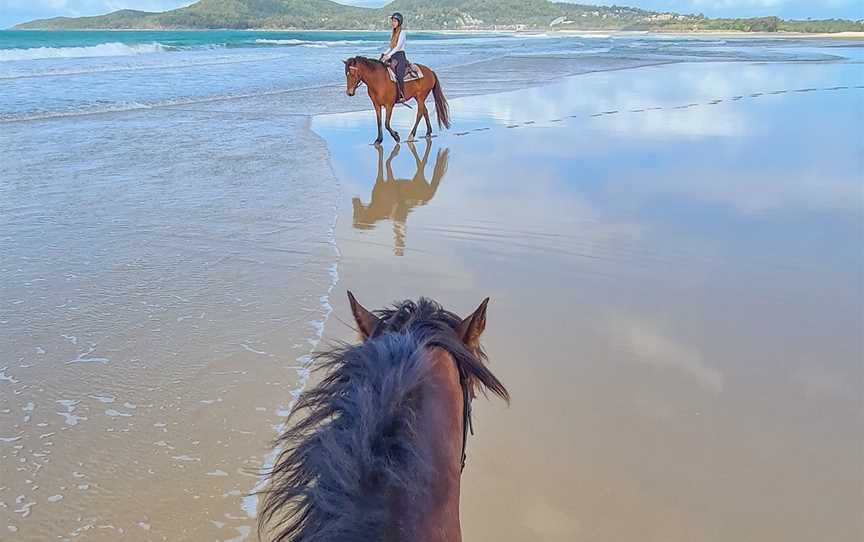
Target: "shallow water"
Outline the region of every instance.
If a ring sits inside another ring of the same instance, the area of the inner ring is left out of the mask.
[[[660,66],[580,76],[550,86],[451,103],[458,129],[443,137],[379,151],[361,144],[356,133],[370,130],[368,113],[317,117],[312,128],[327,140],[343,191],[337,241],[342,252],[338,290],[351,289],[369,307],[423,293],[466,315],[486,296],[492,297],[485,343],[494,369],[514,397],[510,409],[493,400],[475,403],[476,423],[463,480],[462,519],[466,540],[663,540],[853,541],[862,538],[862,342],[864,200],[860,133],[864,80],[858,65],[697,64]],[[332,319],[326,334],[349,337],[351,329]],[[335,297],[335,314],[350,315],[342,298]],[[397,123],[404,134],[408,127],[405,112]]]
[[[374,57],[386,48],[387,34],[371,32],[248,32],[238,31],[174,32],[84,32],[0,31],[0,79],[4,86],[0,98],[0,121],[53,117],[139,109],[181,104],[198,104],[231,98],[257,96],[345,84],[340,60],[357,54]],[[603,54],[615,59],[624,57],[656,60],[729,59],[836,59],[836,53],[824,49],[816,51],[805,42],[766,40],[721,40],[659,39],[645,36],[609,37],[429,34],[411,34],[411,59],[438,69],[511,56],[535,58],[562,55],[568,57]],[[307,115],[319,112],[296,108],[295,112]],[[553,64],[549,73],[558,75]],[[497,78],[487,71],[486,78]]]
[[[95,540],[226,540],[253,537],[256,473],[267,461],[269,443],[307,374],[308,353],[317,345],[338,273],[356,268],[364,297],[390,299],[423,291],[475,304],[483,286],[524,291],[510,303],[561,296],[554,280],[584,281],[596,307],[606,302],[600,284],[663,285],[670,270],[682,273],[675,281],[697,290],[726,256],[717,244],[680,236],[696,223],[704,235],[739,223],[710,221],[712,208],[740,201],[741,211],[776,219],[776,210],[798,203],[828,210],[805,219],[821,227],[827,217],[855,215],[855,193],[848,180],[850,163],[849,106],[860,112],[860,90],[825,88],[855,81],[856,65],[831,62],[768,67],[748,63],[660,66],[614,73],[589,73],[680,61],[695,56],[768,59],[854,56],[858,50],[821,49],[810,42],[731,43],[597,38],[448,37],[452,42],[418,44],[416,59],[434,58],[456,113],[457,127],[430,150],[428,181],[436,158],[450,165],[437,190],[424,181],[373,197],[378,154],[364,143],[373,137],[369,112],[320,118],[310,132],[309,114],[366,108],[366,98],[345,98],[339,58],[366,50],[352,43],[310,47],[253,44],[213,47],[217,36],[194,37],[206,43],[178,44],[166,33],[164,52],[75,57],[104,38],[80,32],[37,59],[0,61],[4,92],[0,93],[0,300],[0,530],[18,540],[55,540],[84,535]],[[727,238],[728,249],[742,250],[742,284],[757,276],[780,299],[824,266],[796,260],[765,268],[768,241],[746,231],[747,246]],[[833,296],[848,296],[855,258],[840,259],[830,247],[857,241],[846,223],[830,224],[839,239],[804,238],[822,261],[841,261],[824,280]],[[775,139],[789,142],[794,129],[828,135],[789,153],[803,171],[819,172],[831,182],[796,176],[792,196],[773,183],[795,169],[765,158],[759,150]],[[763,174],[738,183],[682,184],[708,148]],[[626,169],[635,163],[663,165],[655,207],[635,218],[642,172]],[[481,518],[509,505],[522,510],[530,501],[516,499],[487,507],[468,496],[465,529],[483,538]],[[354,196],[371,209],[352,236],[334,234],[338,209],[351,210]],[[477,448],[507,441],[511,419],[496,412],[491,440],[477,439]],[[555,86],[461,101],[459,97],[530,87],[570,74],[585,74]],[[404,146],[393,164],[395,177],[414,177],[414,159]],[[670,214],[682,220],[645,241],[652,219]],[[136,34],[111,36],[127,48],[147,43],[151,38]],[[706,362],[709,387],[728,389],[728,381]],[[831,389],[837,372],[829,365],[814,379]],[[309,38],[288,34],[263,38],[230,32],[228,40]],[[507,382],[532,382],[510,362]],[[352,247],[373,242],[382,252],[360,256]],[[421,217],[444,202],[448,220]],[[402,132],[414,113],[401,108],[395,120]],[[488,270],[513,268],[497,287]],[[529,481],[502,470],[509,489]],[[619,207],[603,207],[609,190],[618,189]],[[674,200],[689,189],[700,206]],[[753,97],[756,92],[818,89]],[[400,265],[397,280],[383,265]],[[435,261],[413,259],[416,254],[435,254]],[[786,239],[778,227],[762,234]],[[12,50],[0,32],[0,52]],[[849,341],[841,325],[837,345]],[[467,270],[466,254],[480,258]],[[625,116],[625,108],[647,110]],[[536,487],[558,487],[544,479]],[[442,144],[452,151],[438,158]]]
[[[326,295],[335,278],[336,249],[332,235],[337,187],[326,165],[326,150],[300,119],[275,131],[272,124],[251,120],[215,125],[205,117],[188,115],[148,113],[115,117],[91,117],[59,128],[53,123],[26,126],[27,137],[19,137],[21,125],[7,127],[2,138],[4,150],[20,157],[41,156],[51,144],[51,157],[14,170],[2,168],[0,215],[3,219],[0,278],[3,360],[0,367],[9,378],[0,397],[1,472],[0,515],[26,540],[61,539],[91,528],[109,538],[134,529],[144,538],[200,540],[250,523],[241,500],[255,484],[254,475],[306,365],[329,310]],[[304,158],[286,171],[284,156],[298,152],[300,136]],[[168,536],[178,524],[188,527],[185,535]],[[231,137],[234,130],[246,134],[244,143]],[[64,498],[55,503],[45,499],[55,494]],[[45,139],[32,137],[40,127]],[[22,502],[37,503],[23,510]]]

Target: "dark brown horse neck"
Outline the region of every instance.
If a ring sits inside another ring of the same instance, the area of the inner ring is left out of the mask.
[[[465,405],[480,387],[507,399],[507,391],[485,366],[478,339],[485,324],[485,303],[464,321],[430,301],[404,302],[391,309],[370,313],[351,298],[352,307],[364,344],[347,346],[321,356],[327,374],[320,383],[303,394],[291,416],[300,418],[279,440],[284,448],[271,472],[271,484],[262,503],[261,526],[274,525],[274,540],[296,542],[377,541],[458,542],[462,539],[459,522],[459,496],[467,413]]]
[[[426,383],[418,395],[418,400],[413,416],[416,427],[416,446],[424,451],[430,472],[435,473],[425,481],[425,488],[419,493],[413,488],[398,488],[391,495],[393,506],[391,531],[401,533],[395,540],[425,542],[461,542],[459,508],[464,446],[463,427],[465,420],[463,380],[452,356],[442,348],[434,348],[426,351]]]

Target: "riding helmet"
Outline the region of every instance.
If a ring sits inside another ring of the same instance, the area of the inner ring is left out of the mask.
[[[403,24],[403,16],[400,12],[396,12],[391,15],[391,20],[393,19],[397,20],[400,26]]]

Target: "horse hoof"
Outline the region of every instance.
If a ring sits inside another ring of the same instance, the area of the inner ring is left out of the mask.
[[[398,133],[393,133],[392,135],[393,139],[397,142],[400,142],[400,137]]]

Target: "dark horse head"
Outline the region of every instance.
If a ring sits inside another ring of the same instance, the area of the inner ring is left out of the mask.
[[[356,57],[344,61],[347,88],[346,89],[347,96],[354,96],[358,87],[362,84],[363,75],[361,71],[362,68],[373,65],[376,61],[362,57]]]
[[[343,345],[318,357],[325,374],[318,385],[302,394],[291,416],[292,425],[276,442],[282,450],[270,474],[270,486],[264,493],[260,524],[263,538],[284,542],[376,542],[385,541],[454,542],[462,540],[459,522],[459,487],[464,458],[464,443],[470,423],[470,404],[477,391],[489,391],[509,401],[507,390],[489,370],[479,339],[485,328],[487,300],[464,320],[431,300],[405,301],[389,309],[369,312],[349,293],[352,309],[362,341],[358,346]]]

